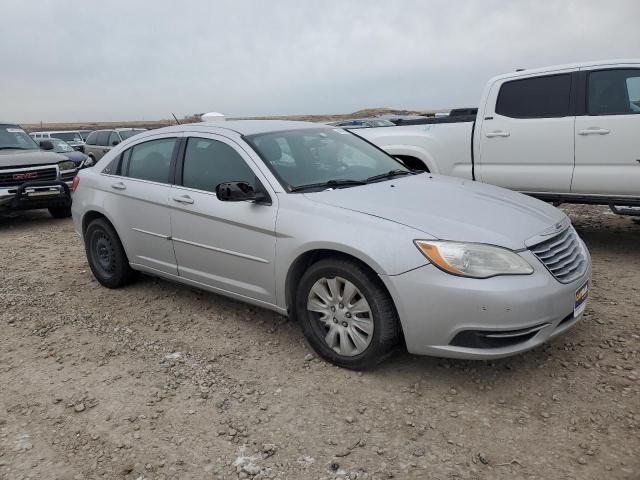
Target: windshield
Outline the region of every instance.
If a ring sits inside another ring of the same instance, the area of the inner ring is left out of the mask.
[[[38,145],[35,142],[25,131],[18,127],[12,126],[0,126],[0,150],[8,149],[31,150],[39,149]]]
[[[56,132],[51,134],[54,136],[59,139],[63,140],[67,142],[81,142],[83,141],[82,137],[79,132]]]
[[[404,166],[392,157],[358,137],[340,128],[319,128],[284,131],[248,136],[244,138],[261,157],[286,189],[290,191],[302,186],[320,184],[343,182],[346,187],[370,180],[373,176],[384,175],[391,171],[410,172]]]
[[[64,141],[63,140],[55,139],[51,139],[51,141],[54,147],[54,152],[58,153],[62,153],[73,152],[74,150],[71,146]]]
[[[123,141],[135,135],[145,131],[144,129],[133,129],[129,130],[119,130],[118,132]]]

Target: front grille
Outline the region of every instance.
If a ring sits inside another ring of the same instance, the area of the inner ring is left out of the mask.
[[[568,283],[580,277],[585,273],[587,266],[587,259],[581,242],[572,226],[570,226],[559,234],[549,239],[530,247],[531,252],[542,262],[558,281],[564,283]]]
[[[27,168],[0,170],[0,187],[9,187],[20,186],[26,182],[33,181],[39,182],[42,181],[56,181],[58,173],[56,166],[40,168]]]

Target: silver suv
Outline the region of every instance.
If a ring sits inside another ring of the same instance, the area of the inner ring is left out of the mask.
[[[87,137],[84,147],[84,153],[88,155],[94,163],[101,159],[103,155],[123,141],[139,133],[146,131],[146,129],[120,128],[112,129],[97,130],[90,133]]]

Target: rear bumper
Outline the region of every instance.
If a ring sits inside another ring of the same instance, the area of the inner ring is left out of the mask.
[[[574,316],[574,309],[577,290],[590,280],[591,268],[590,257],[587,270],[581,277],[568,284],[559,283],[529,251],[522,254],[535,270],[533,274],[520,276],[503,276],[480,280],[452,276],[441,271],[432,265],[427,265],[401,275],[380,277],[393,297],[401,322],[408,351],[417,354],[468,359],[494,359],[512,355],[529,350],[570,329],[581,319],[582,315]]]
[[[0,210],[23,210],[58,207],[66,207],[70,206],[72,202],[70,188],[72,182],[54,181],[37,182],[26,182],[16,187],[0,188]]]

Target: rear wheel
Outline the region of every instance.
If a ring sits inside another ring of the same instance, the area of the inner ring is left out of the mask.
[[[131,282],[135,275],[135,271],[130,267],[128,259],[120,240],[114,228],[104,219],[97,219],[92,221],[86,229],[85,238],[85,248],[89,265],[94,275],[99,282],[106,287],[111,288],[118,288]]]
[[[379,279],[365,267],[355,262],[338,258],[320,260],[306,271],[300,282],[296,297],[296,316],[300,320],[303,331],[310,345],[322,358],[342,367],[354,369],[364,369],[373,367],[386,358],[390,353],[400,337],[400,330],[396,312],[392,300]]]
[[[55,218],[67,218],[71,217],[72,214],[70,205],[67,207],[54,207],[48,208],[48,210],[51,216]]]

